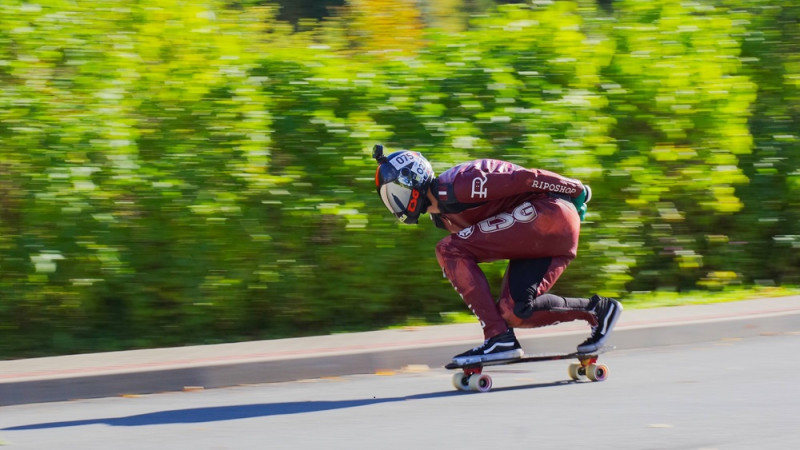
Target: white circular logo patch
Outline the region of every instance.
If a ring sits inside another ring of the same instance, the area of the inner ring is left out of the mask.
[[[457,234],[460,238],[465,239],[469,238],[473,233],[474,229],[474,225],[469,227],[465,228],[458,232]]]

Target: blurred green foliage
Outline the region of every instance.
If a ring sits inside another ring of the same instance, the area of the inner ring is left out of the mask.
[[[592,1],[536,1],[529,5],[505,5],[475,18],[463,32],[431,28],[402,2],[351,0],[332,20],[296,27],[275,19],[276,8],[250,2],[154,0],[4,1],[0,5],[0,357],[23,356],[250,339],[372,328],[465,308],[441,275],[432,250],[442,234],[429,224],[408,228],[395,223],[375,196],[370,148],[376,142],[423,151],[438,172],[470,158],[492,157],[560,172],[592,185],[594,193],[577,258],[553,290],[564,295],[587,296],[594,292],[620,296],[643,291],[717,290],[730,286],[797,284],[800,279],[800,136],[800,6],[789,0],[721,0],[713,2],[624,0],[605,10]],[[369,18],[395,3],[402,27]],[[505,264],[486,264],[489,278],[498,286]]]

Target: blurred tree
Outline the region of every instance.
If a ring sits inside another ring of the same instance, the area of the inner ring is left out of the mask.
[[[268,9],[252,9],[243,17],[216,4],[179,7],[167,1],[146,0],[127,8],[105,9],[105,0],[81,5],[38,5],[5,1],[0,8],[0,146],[4,155],[0,170],[11,172],[1,188],[7,190],[1,227],[4,235],[0,257],[3,323],[12,323],[18,338],[2,337],[3,345],[34,352],[38,348],[74,350],[86,344],[95,349],[155,341],[176,343],[189,336],[232,332],[232,323],[240,330],[248,292],[230,290],[254,273],[249,267],[232,263],[247,257],[250,237],[239,227],[239,219],[259,217],[260,211],[243,209],[254,189],[263,190],[280,184],[280,179],[269,174],[267,99],[248,72],[267,45]],[[268,239],[262,239],[261,251],[270,253]],[[183,336],[164,331],[180,327]]]
[[[627,206],[612,214],[638,216],[637,230],[626,228],[632,240],[642,242],[652,253],[640,256],[632,289],[652,289],[672,285],[676,290],[691,289],[709,273],[735,268],[731,262],[704,258],[709,235],[730,236],[733,215],[741,211],[743,205],[734,188],[749,181],[738,167],[739,158],[751,152],[751,140],[747,126],[748,109],[755,97],[755,87],[740,71],[738,35],[744,32],[746,13],[708,8],[702,5],[671,1],[653,2],[630,0],[619,2],[617,19],[628,26],[616,28],[617,49],[612,63],[604,73],[610,111],[617,121],[611,135],[619,142],[619,151],[604,159],[604,166],[612,168],[614,186],[626,200]]]
[[[741,6],[739,2],[724,2],[731,7],[744,7],[751,12],[749,27],[742,40],[742,60],[745,72],[758,84],[758,94],[750,121],[750,129],[754,142],[753,153],[743,158],[741,166],[751,181],[739,189],[745,205],[738,222],[741,228],[738,250],[734,256],[739,261],[748,279],[764,283],[796,283],[800,282],[800,209],[800,113],[800,7],[795,1],[753,1]]]
[[[319,20],[333,15],[336,9],[345,5],[345,0],[272,0],[280,6],[279,12],[276,17],[279,20],[287,21],[296,25],[303,19],[312,19]]]
[[[467,28],[468,19],[468,15],[464,8],[464,4],[465,0],[422,0],[419,6],[422,18],[425,23],[427,28],[434,29],[440,29],[446,32],[460,32]]]
[[[555,289],[566,295],[586,295],[593,291],[623,296],[630,290],[720,288],[730,284],[795,282],[800,275],[798,253],[800,86],[798,7],[792,2],[722,0],[715,3],[629,0],[614,2],[613,14],[592,0],[482,6],[480,2],[351,1],[337,10],[341,16],[297,27],[277,18],[277,5],[217,0],[189,6],[179,0],[143,0],[123,6],[110,0],[32,3],[12,0],[0,2],[0,356],[59,353],[295,335],[378,327],[416,316],[435,321],[441,311],[465,309],[439,271],[432,249],[442,234],[428,225],[399,227],[375,197],[372,143],[422,150],[439,170],[475,157],[495,157],[562,172],[593,185],[594,193],[578,256]],[[490,278],[499,282],[504,264],[487,265]],[[432,28],[432,6],[444,25]]]
[[[496,4],[494,0],[419,0],[419,7],[426,24],[431,28],[443,30],[447,32],[458,32],[466,30],[470,27],[470,22],[474,16],[484,14],[490,11]],[[515,0],[507,1],[500,3],[513,3]]]
[[[422,46],[422,33],[423,29],[420,13],[415,0],[350,0],[347,5],[343,8],[339,19],[344,21],[350,47],[352,51],[369,53],[375,55],[385,54],[389,57],[394,57],[398,55],[409,55]]]

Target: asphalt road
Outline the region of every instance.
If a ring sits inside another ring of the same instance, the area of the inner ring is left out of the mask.
[[[535,448],[650,449],[795,449],[800,437],[797,413],[800,397],[798,384],[800,333],[796,332],[649,349],[617,350],[600,358],[611,370],[606,382],[567,382],[567,360],[497,367],[487,370],[494,378],[494,389],[489,393],[458,392],[451,385],[452,372],[439,369],[276,383],[219,389],[0,407],[0,445],[10,449],[80,448],[85,449],[252,449],[321,449]]]

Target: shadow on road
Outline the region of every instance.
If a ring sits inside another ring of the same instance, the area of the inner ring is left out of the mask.
[[[454,391],[448,391],[399,397],[330,401],[319,401],[268,403],[198,408],[164,411],[113,418],[104,418],[32,424],[3,428],[2,431],[16,431],[71,427],[101,424],[105,425],[127,427],[172,424],[202,423],[315,412],[341,409],[395,402],[421,400],[469,395],[482,395],[477,393]],[[494,389],[493,392],[498,392],[559,386],[573,383],[566,381],[526,385]]]

